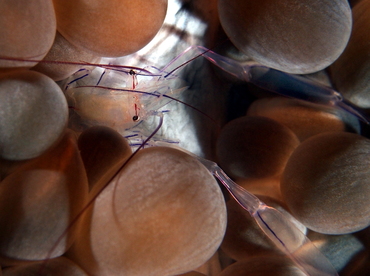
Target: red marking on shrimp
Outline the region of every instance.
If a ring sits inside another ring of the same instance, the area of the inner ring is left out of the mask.
[[[138,81],[136,76],[136,72],[134,70],[130,70],[129,74],[132,76],[132,89],[135,90],[137,85],[138,85]]]
[[[136,103],[134,104],[135,110],[135,115],[133,117],[133,121],[135,122],[139,120],[138,109],[140,108],[138,108]]]

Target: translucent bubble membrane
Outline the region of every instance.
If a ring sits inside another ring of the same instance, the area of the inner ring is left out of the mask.
[[[280,175],[281,174],[290,155],[299,144],[299,141],[295,134],[287,127],[269,118],[262,117],[244,116],[231,121],[222,129],[217,142],[217,154],[220,166],[231,176],[238,179],[258,179]]]
[[[370,39],[370,19],[369,15],[370,11],[370,1],[364,0],[355,5],[353,9],[353,28],[349,43],[342,55],[339,58],[330,68],[333,82],[336,88],[350,101],[363,108],[370,108],[370,103],[369,94],[370,86],[369,82],[370,76],[370,44],[368,43]]]
[[[326,67],[332,63],[343,51],[349,39],[352,24],[350,7],[347,0],[295,0],[283,1],[265,0],[261,1],[245,0],[219,0],[219,14],[221,23],[227,35],[237,48],[253,59],[267,66],[290,73],[300,74],[314,72]]]
[[[69,41],[73,44],[83,48],[99,56],[117,57],[126,55],[137,51],[146,45],[156,34],[163,23],[166,14],[167,4],[167,0],[148,0],[128,1],[116,0],[107,2],[100,0],[85,1],[65,0],[55,0],[54,3],[57,20],[57,27],[59,32]]]
[[[24,70],[20,70],[7,73],[0,74],[0,107],[1,111],[0,122],[0,157],[4,159],[13,160],[22,160],[36,157],[45,151],[59,139],[67,124],[68,112],[68,108],[66,100],[59,86],[50,78],[40,73]]]
[[[81,158],[79,154],[75,137],[73,133],[67,132],[59,144],[40,156],[21,165],[1,182],[0,189],[0,234],[0,264],[6,266],[27,261],[43,260],[64,254],[74,241],[76,227],[69,227],[71,222],[86,203],[88,189],[86,176]],[[54,246],[54,251],[50,251]]]
[[[65,79],[74,73],[81,68],[83,63],[97,63],[100,59],[100,58],[71,44],[57,31],[54,42],[51,48],[45,57],[43,62],[39,63],[31,69],[40,72],[48,76],[54,80],[59,81]],[[68,62],[75,62],[80,64],[72,65],[74,64],[68,64]]]
[[[145,275],[172,275],[186,272],[198,267],[211,257],[221,242],[226,227],[226,210],[224,200],[216,181],[206,169],[193,158],[180,151],[169,148],[154,147],[142,150],[128,163],[111,183],[96,199],[93,205],[83,217],[83,224],[79,231],[79,236],[67,255],[92,275],[116,275],[120,274],[140,276]],[[92,195],[96,192],[93,188]]]
[[[106,184],[122,165],[123,163],[132,153],[131,149],[126,139],[125,139],[117,132],[107,127],[101,126],[96,126],[88,129],[79,136],[78,143],[80,151],[85,167],[89,182],[90,189],[91,188],[96,185],[100,186]]]
[[[281,190],[285,201],[294,215],[298,219],[309,228],[317,232],[328,234],[344,234],[361,230],[369,225],[370,207],[368,199],[370,195],[370,189],[368,184],[370,140],[357,134],[342,132],[327,132],[312,137],[303,142],[292,155],[287,164],[281,180]]]
[[[46,55],[53,43],[56,31],[56,19],[52,1],[46,0],[37,0],[33,1],[21,0],[16,0],[12,1],[1,1],[0,6],[2,13],[0,20],[0,56],[23,59],[31,59],[40,60]],[[0,67],[31,67],[35,63],[26,63],[22,61],[10,61],[0,60]]]

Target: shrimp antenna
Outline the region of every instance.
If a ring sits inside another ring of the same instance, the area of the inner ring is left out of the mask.
[[[151,76],[155,74],[152,72],[143,68],[132,66],[120,65],[102,64],[96,63],[92,63],[81,61],[77,62],[71,61],[63,61],[43,60],[23,59],[19,58],[7,57],[0,57],[1,60],[16,61],[28,62],[37,63],[56,64],[73,65],[77,65],[89,67],[97,67],[119,71],[121,71],[118,69],[124,69],[128,71],[132,70],[136,70],[136,71],[145,73]]]
[[[161,71],[164,72],[166,69],[167,68],[179,59],[185,54],[190,51],[194,51],[194,49],[198,50],[199,52],[200,48],[203,52],[201,52],[197,55],[171,70],[171,71],[164,76],[164,78],[166,78],[174,72],[198,58],[205,55],[208,52],[213,52],[213,51],[215,47],[208,49],[204,47],[200,46],[196,46],[192,45],[193,46],[190,46],[184,51],[179,55],[168,63]],[[219,43],[218,43],[217,47],[224,44],[225,42],[230,41],[229,38],[228,38],[223,41]]]
[[[161,127],[163,123],[163,115],[161,112],[157,112],[153,111],[151,115],[155,115],[159,117],[159,122],[155,129],[143,142],[130,156],[119,168],[111,178],[107,182],[88,202],[70,223],[68,226],[59,237],[52,247],[49,251],[39,271],[40,275],[46,267],[47,263],[51,258],[52,254],[63,238],[67,235],[69,230],[76,224],[81,217],[87,210],[95,201],[98,196],[102,193],[102,191],[108,187],[114,179],[116,177],[120,175],[122,170],[134,157],[153,137],[157,133]]]
[[[203,53],[201,53],[190,59],[178,66],[173,69],[164,76],[164,78],[167,78],[168,76],[173,74],[174,72],[188,64],[194,60],[202,56],[206,53],[212,50],[208,49],[205,49]],[[163,71],[169,66],[177,60],[187,52],[190,50],[194,49],[193,45],[192,47],[191,45],[190,47],[186,49],[183,53],[171,61],[166,67],[162,69]]]

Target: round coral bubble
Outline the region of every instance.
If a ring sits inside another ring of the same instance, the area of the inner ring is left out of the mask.
[[[345,234],[360,230],[370,225],[370,187],[369,183],[370,175],[370,140],[359,135],[345,132],[329,132],[314,136],[306,140],[294,151],[287,164],[281,180],[281,188],[282,196],[295,217],[309,228],[317,232],[328,234]]]
[[[299,144],[299,140],[293,132],[285,126],[269,118],[261,117],[245,116],[234,120],[225,125],[218,138],[217,145],[217,154],[220,165],[230,176],[239,179],[255,179],[276,176],[281,174],[290,155]]]
[[[54,144],[60,137],[65,129],[68,118],[68,109],[67,102],[63,93],[59,86],[50,78],[40,73],[27,70],[18,70],[0,75],[0,108],[1,112],[0,121],[0,157],[9,160],[22,160],[37,157]]]
[[[350,37],[352,23],[351,18],[351,10],[347,0],[287,0],[283,1],[269,0],[219,0],[219,13],[221,23],[227,35],[237,48],[255,60],[267,66],[286,72],[300,74],[318,71],[326,67],[336,60],[343,51]]]
[[[113,129],[103,126],[94,126],[81,133],[78,140],[78,144],[89,182],[90,189],[91,188],[96,185],[105,185],[114,175],[119,169],[127,158],[133,153],[126,139]]]
[[[0,1],[1,16],[0,19],[0,56],[3,57],[38,60],[42,59],[47,54],[53,43],[56,31],[56,20],[53,5],[50,0],[35,0],[31,1],[25,0],[13,0],[11,1]],[[26,63],[22,61],[12,61],[0,60],[0,67],[31,67],[36,63]]]
[[[76,234],[76,224],[71,224],[74,219],[85,205],[88,194],[88,187],[86,175],[77,145],[74,133],[68,131],[57,145],[42,155],[21,165],[1,182],[0,191],[0,264],[10,265],[25,261],[34,261],[57,257],[65,253],[73,242]]]
[[[93,205],[83,217],[83,224],[76,242],[67,255],[89,273],[95,275],[124,275],[131,276],[154,275],[175,275],[189,271],[200,266],[213,255],[221,243],[226,225],[226,208],[222,193],[216,181],[206,168],[192,157],[180,151],[170,148],[153,147],[139,151],[121,171],[98,196]],[[91,194],[97,194],[94,187]]]
[[[99,56],[115,57],[127,55],[137,51],[146,45],[156,34],[162,25],[167,11],[167,0],[138,0],[134,1],[124,0],[112,0],[108,2],[103,0],[91,0],[87,1],[79,0],[53,0],[57,19],[57,29],[67,40],[79,47],[81,47]]]
[[[338,59],[330,68],[333,82],[338,91],[342,93],[346,99],[363,108],[370,108],[370,102],[369,94],[370,84],[370,32],[370,1],[364,0],[356,4],[352,11],[353,11],[353,30],[348,44],[342,55]]]
[[[43,61],[41,61],[31,70],[37,71],[46,75],[56,81],[62,80],[70,76],[77,71],[82,67],[83,67],[83,63],[96,63],[101,59],[94,55],[75,46],[70,43],[57,31],[54,42],[50,50],[45,57]],[[68,62],[81,63],[79,64],[68,64]]]
[[[275,120],[286,126],[294,132],[301,141],[323,132],[336,131],[346,131],[346,124],[341,120],[340,115],[337,109],[326,109],[320,106],[300,100],[283,97],[273,97],[271,98],[264,98],[254,101],[248,110],[247,115],[252,116],[261,116],[270,118]]]

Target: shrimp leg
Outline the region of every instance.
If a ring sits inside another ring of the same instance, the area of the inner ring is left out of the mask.
[[[337,276],[338,274],[330,262],[300,230],[284,215],[273,207],[268,206],[252,194],[231,180],[221,168],[216,163],[197,156],[181,148],[174,146],[170,146],[183,151],[194,157],[208,169],[226,188],[234,198],[244,209],[248,211],[255,220],[261,229],[271,241],[306,273],[310,276]],[[156,144],[161,146],[161,143]]]
[[[259,87],[281,95],[331,107],[337,107],[355,116],[366,124],[370,124],[370,121],[358,111],[358,107],[344,99],[340,93],[331,88],[300,75],[294,75],[270,68],[259,64],[253,63],[242,64],[242,63],[220,55],[202,46],[195,46],[196,52],[200,54],[212,63],[225,71],[239,79],[253,84]]]
[[[331,263],[315,246],[289,219],[276,209],[268,206],[246,190],[232,181],[216,163],[199,157],[197,158],[227,189],[230,193],[241,206],[250,213],[266,236],[281,250],[285,253],[306,273],[311,276],[322,275],[333,276],[338,275]]]
[[[339,276],[330,262],[308,238],[283,214],[274,208],[266,205],[255,196],[231,180],[227,175],[215,162],[205,159],[174,145],[170,145],[155,141],[154,146],[165,146],[177,149],[187,153],[195,158],[210,171],[210,173],[220,181],[242,208],[249,212],[266,236],[299,267],[309,276]]]

